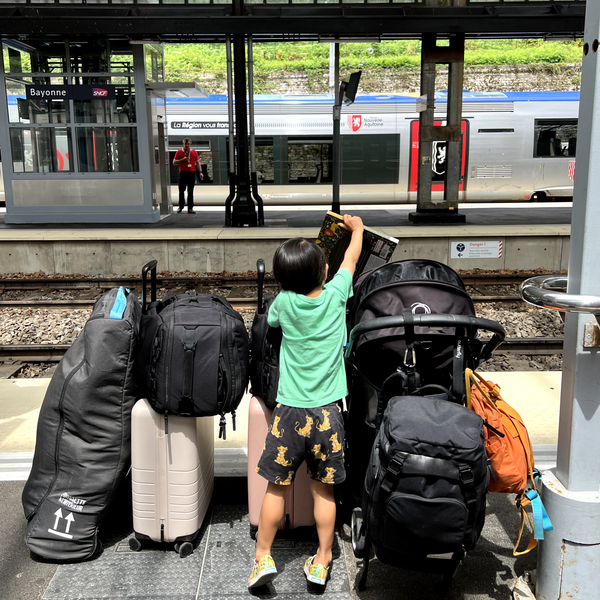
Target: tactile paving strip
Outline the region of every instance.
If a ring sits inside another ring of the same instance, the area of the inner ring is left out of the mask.
[[[127,535],[106,548],[96,559],[82,563],[59,566],[42,600],[93,600],[125,598],[131,600],[192,600],[210,598],[233,600],[248,599],[247,580],[253,561],[255,542],[250,538],[247,507],[240,505],[215,505],[198,537],[193,554],[182,560],[170,544],[146,546],[139,552],[128,551]],[[303,572],[304,561],[316,551],[316,542],[296,541],[295,543],[275,544],[272,552],[280,574],[273,583],[251,594],[258,598],[312,598],[318,590],[306,581]],[[336,538],[332,574],[323,595],[338,600],[351,600],[342,542]]]

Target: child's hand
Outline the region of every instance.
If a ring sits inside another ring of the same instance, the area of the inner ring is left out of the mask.
[[[352,216],[348,214],[343,215],[344,222],[339,225],[348,231],[352,232],[358,229],[364,229],[363,223],[361,218],[357,216]]]

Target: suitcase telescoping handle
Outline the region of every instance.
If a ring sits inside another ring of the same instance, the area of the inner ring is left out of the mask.
[[[263,286],[265,274],[265,264],[263,259],[260,257],[257,261],[257,268],[258,290],[258,306],[257,311],[262,314],[264,312],[263,305]]]
[[[141,300],[142,310],[145,314],[146,308],[146,295],[147,279],[148,271],[152,272],[151,273],[150,296],[150,301],[152,302],[156,301],[156,274],[157,260],[150,260],[142,269],[142,291]]]
[[[495,349],[505,340],[505,330],[497,321],[466,315],[438,314],[415,314],[413,318],[413,326],[433,328],[448,327],[456,328],[460,327],[469,329],[473,338],[478,330],[485,330],[494,334],[482,349],[481,354],[482,360],[487,360]],[[404,327],[405,323],[404,315],[395,315],[397,316],[380,317],[360,323],[354,327],[350,333],[349,340],[345,355],[346,359],[351,363],[351,355],[354,343],[362,335],[377,330]]]

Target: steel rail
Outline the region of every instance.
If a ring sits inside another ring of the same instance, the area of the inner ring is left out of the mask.
[[[69,344],[42,344],[16,345],[0,345],[0,361],[14,360],[24,362],[58,362],[69,348]],[[509,353],[513,354],[536,355],[550,355],[562,352],[563,344],[563,338],[557,337],[555,338],[508,338],[494,351],[494,355]]]

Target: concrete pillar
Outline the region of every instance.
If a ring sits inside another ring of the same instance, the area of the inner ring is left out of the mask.
[[[584,341],[585,329],[596,326],[594,315],[570,312],[566,316],[557,464],[556,469],[543,475],[542,498],[555,530],[547,534],[539,546],[537,600],[555,600],[566,598],[573,600],[600,600],[600,349]],[[600,2],[587,2],[580,108],[578,126],[577,169],[574,192],[568,285],[567,294],[600,296],[600,280],[598,273],[600,226],[600,169],[598,165],[600,154],[600,66],[598,58],[600,31]]]

